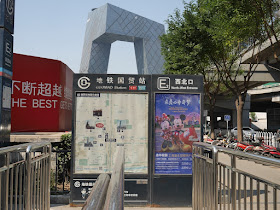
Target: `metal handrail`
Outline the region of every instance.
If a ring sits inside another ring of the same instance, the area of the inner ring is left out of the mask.
[[[263,167],[268,167],[273,166],[279,168],[280,164],[280,160],[261,156],[217,146],[207,144],[205,143],[197,142],[193,144],[193,209],[197,210],[208,209],[233,209],[233,210],[245,208],[250,206],[250,209],[262,209],[261,207],[263,204],[263,210],[273,206],[274,209],[277,209],[277,193],[280,188],[280,184],[262,177],[261,175],[254,171],[253,173],[243,168],[237,167],[237,159],[249,161],[264,165]],[[219,153],[227,154],[230,158],[230,161],[218,160]],[[260,202],[260,186],[264,186],[264,202]],[[257,192],[255,196],[257,201],[253,205],[253,193],[254,189]],[[268,197],[272,196],[273,203],[268,203]],[[251,202],[248,202],[247,195],[249,196]],[[241,197],[241,192],[245,193]],[[249,181],[249,190],[247,184]],[[272,187],[271,191],[267,190]]]
[[[22,152],[20,151],[25,152],[27,149],[29,145],[30,147],[30,143],[26,143],[24,144],[17,145],[13,146],[5,147],[0,148],[0,155],[5,154],[11,152]],[[50,144],[48,143],[50,142],[40,142],[36,143],[32,143],[32,151],[35,151],[33,150],[41,148],[43,147]]]
[[[110,179],[109,175],[107,174],[100,174],[93,187],[90,194],[85,203],[82,209],[83,210],[93,210],[91,209],[98,210],[102,210],[104,205],[107,191]]]
[[[0,208],[5,210],[12,209],[24,209],[28,210],[35,209],[50,209],[50,178],[51,156],[51,144],[48,142],[42,142],[40,143],[30,143],[7,147],[0,148],[0,154],[4,160],[3,164],[0,168]],[[12,160],[12,157],[16,154],[21,157],[16,160]]]
[[[118,147],[116,152],[117,154],[116,158],[114,162],[114,168],[110,178],[108,174],[100,174],[97,179],[92,190],[83,207],[82,210],[123,210],[124,208],[124,164],[125,160],[124,155],[124,147]]]
[[[117,160],[115,160],[115,165],[114,169],[112,173],[111,180],[109,185],[105,203],[104,208],[104,210],[110,210],[114,209],[115,210],[123,210],[124,208],[124,164],[125,160],[124,155],[124,147],[118,147],[117,156]]]
[[[217,152],[222,152],[228,154],[234,155],[237,157],[248,159],[262,164],[266,164],[277,167],[280,167],[280,160],[278,159],[274,159],[263,156],[257,155],[251,153],[247,153],[240,151],[218,146],[208,144],[200,142],[193,143],[198,147],[205,148],[206,148],[210,150],[214,150],[212,149],[215,148],[217,149]]]

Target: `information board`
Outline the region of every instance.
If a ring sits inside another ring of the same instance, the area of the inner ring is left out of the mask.
[[[151,75],[119,75],[97,74],[75,74],[73,78],[73,119],[72,142],[72,155],[71,190],[70,203],[76,205],[83,204],[87,198],[96,180],[101,173],[112,173],[114,164],[118,159],[115,152],[118,147],[124,147],[125,151],[125,177],[124,196],[125,202],[141,205],[146,205],[150,201],[149,180],[149,173],[151,170],[151,141],[152,127],[151,102]]]
[[[81,92],[76,92],[76,114],[75,153],[75,173],[102,173],[107,172],[111,173],[114,165],[115,157],[115,151],[118,146],[125,146],[125,172],[130,173],[147,174],[148,170],[148,94],[113,93]]]

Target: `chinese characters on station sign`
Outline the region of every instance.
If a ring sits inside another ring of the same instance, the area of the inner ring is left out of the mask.
[[[158,77],[156,83],[157,81],[157,90],[164,91],[187,91],[194,90],[198,91],[200,88],[200,87],[196,85],[195,80],[191,78],[177,78],[173,76],[173,78],[167,77]]]
[[[127,75],[119,76],[121,75],[97,75],[94,77],[90,78],[86,76],[80,77],[77,82],[78,87],[83,90],[99,90],[97,91],[106,90],[128,91],[144,91],[148,90],[147,83],[147,78],[151,79],[150,78],[149,76],[145,75],[142,76],[140,75],[131,76]]]
[[[112,84],[122,85],[126,84],[133,85],[137,84],[137,83],[141,85],[145,85],[146,83],[146,78],[144,77],[139,77],[137,81],[135,77],[129,77],[126,79],[123,77],[117,77],[115,78],[111,76],[109,76],[105,78],[99,77],[96,80],[96,84],[114,85]],[[116,89],[118,88],[116,87],[115,87]]]
[[[99,77],[96,79],[96,83],[99,84],[115,84],[113,83],[121,84],[125,84],[125,78],[123,77],[117,77],[117,81],[115,83],[114,80],[115,78],[111,76],[107,76],[105,80],[105,82],[103,77]],[[135,79],[137,78],[133,77],[128,77],[127,82],[129,84],[134,84],[136,83]],[[139,77],[138,82],[140,84],[146,84],[146,80],[145,77]]]

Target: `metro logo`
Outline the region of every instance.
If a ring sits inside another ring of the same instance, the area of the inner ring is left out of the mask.
[[[168,77],[158,77],[157,84],[157,88],[160,90],[170,90],[170,78]]]

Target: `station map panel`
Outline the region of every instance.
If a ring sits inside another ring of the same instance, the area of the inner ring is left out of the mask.
[[[128,173],[148,174],[148,94],[144,93],[133,94],[125,93],[107,93],[85,92],[76,92],[76,116],[75,125],[76,129],[75,136],[75,163],[74,171],[78,174],[86,174],[112,172],[113,168],[113,161],[115,157],[115,151],[118,146],[125,146],[125,172]]]

